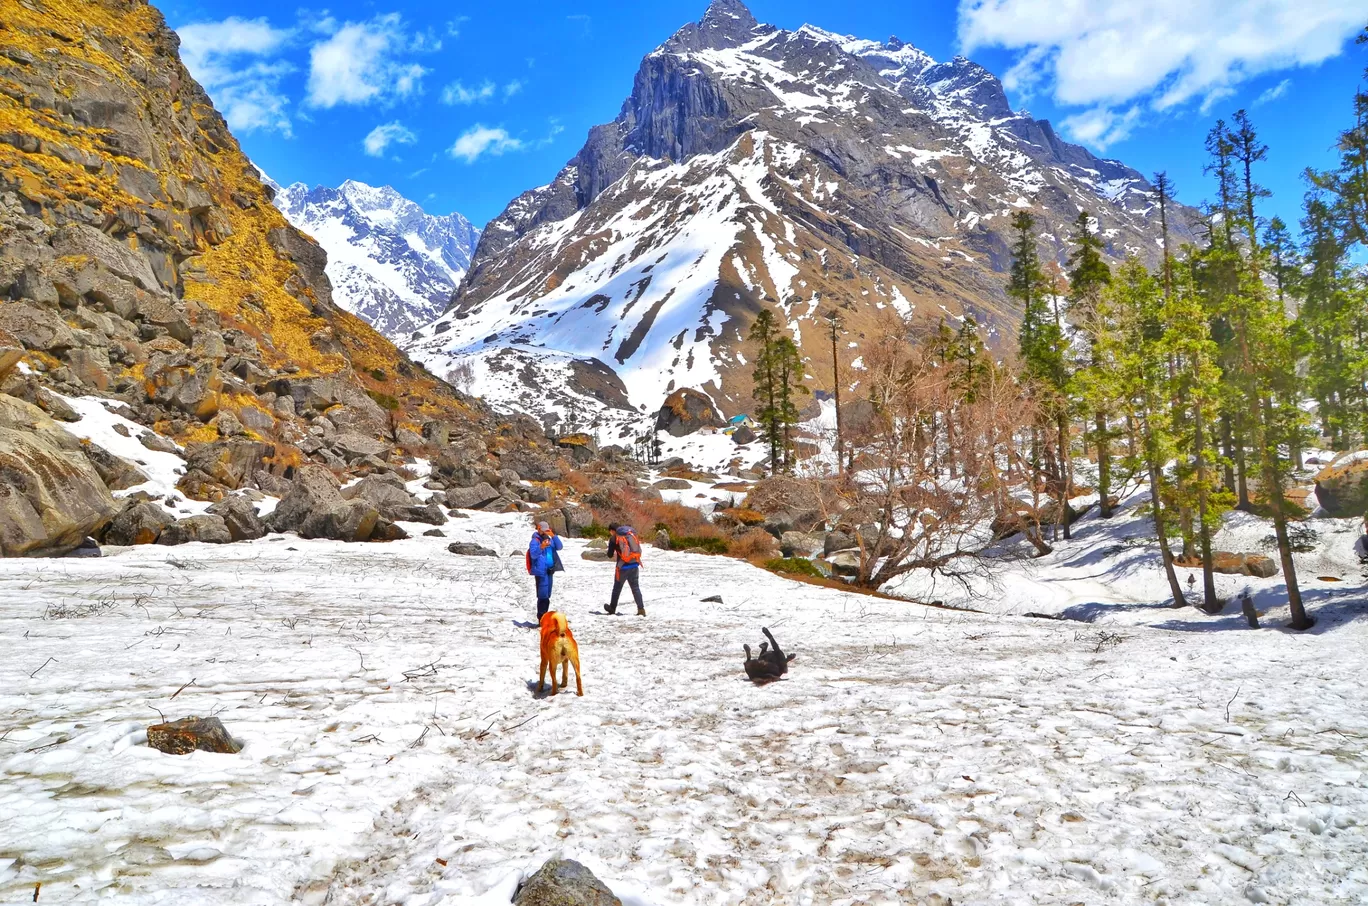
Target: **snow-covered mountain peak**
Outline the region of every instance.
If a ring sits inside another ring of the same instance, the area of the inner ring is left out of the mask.
[[[488,227],[450,309],[417,337],[408,349],[440,374],[459,361],[476,366],[476,392],[539,415],[555,414],[580,423],[619,421],[624,431],[682,385],[701,389],[728,415],[752,409],[747,333],[758,310],[770,309],[800,346],[816,388],[830,390],[832,366],[820,314],[840,308],[851,336],[847,390],[860,386],[858,347],[889,332],[900,318],[928,321],[971,315],[999,336],[1008,336],[1020,315],[1004,292],[1012,213],[1035,208],[1050,257],[1065,258],[1065,225],[1085,209],[1098,219],[1111,257],[1156,255],[1152,189],[1140,173],[1060,140],[1049,123],[1012,109],[997,77],[964,57],[941,63],[902,39],[867,40],[808,25],[791,32],[760,24],[735,0],[717,0],[699,22],[688,24],[643,60],[617,120],[592,128],[583,147],[554,180],[515,199]],[[570,363],[581,363],[592,380],[571,382]],[[613,372],[623,391],[609,393],[600,375]],[[1177,242],[1188,235],[1181,215],[1171,224]],[[567,389],[548,400],[547,386]]]
[[[458,213],[434,217],[390,186],[372,186],[349,178],[336,188],[296,183],[284,188],[270,182],[276,190],[275,204],[295,226],[313,236],[328,253],[327,273],[334,287],[334,300],[393,338],[402,340],[441,313],[466,271],[480,232]]]

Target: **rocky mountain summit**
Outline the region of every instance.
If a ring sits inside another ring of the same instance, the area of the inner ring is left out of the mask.
[[[266,183],[276,190],[274,204],[296,228],[315,239],[328,254],[327,270],[335,304],[362,318],[391,339],[401,341],[443,313],[468,266],[481,232],[460,214],[433,216],[389,186],[374,187],[349,179],[336,189],[298,183],[282,188],[267,178]]]
[[[491,399],[519,399],[517,384],[562,379],[571,360],[611,369],[627,390],[628,402],[608,403],[583,393],[542,406],[557,418],[639,421],[677,387],[701,388],[728,414],[751,406],[745,334],[759,309],[771,308],[801,346],[814,387],[830,390],[831,354],[820,315],[836,309],[846,322],[849,388],[859,384],[861,348],[898,317],[929,322],[971,316],[1005,336],[1020,318],[1005,293],[1010,214],[1034,209],[1046,248],[1063,259],[1067,229],[1082,208],[1097,216],[1110,256],[1158,257],[1155,197],[1142,174],[1060,140],[1048,122],[1011,109],[999,80],[963,57],[941,63],[896,37],[883,43],[838,35],[807,25],[793,32],[758,23],[740,0],[715,0],[700,21],[686,25],[643,60],[617,120],[592,129],[583,147],[550,184],[524,193],[487,227],[450,309],[408,347],[438,372],[461,360],[475,364],[478,387]],[[1191,236],[1180,215],[1176,240]]]
[[[286,221],[211,102],[178,60],[178,40],[158,11],[141,0],[20,0],[6,3],[0,23],[0,525],[0,555],[60,552],[120,525],[119,537],[137,541],[225,540],[257,529],[234,499],[244,494],[295,499],[275,525],[359,540],[396,536],[394,520],[412,518],[422,502],[387,493],[361,505],[324,481],[379,473],[413,481],[419,457],[447,464],[454,439],[470,481],[434,476],[436,490],[476,485],[480,471],[526,467],[544,477],[557,473],[551,447],[534,423],[494,420],[487,410],[414,364],[374,329],[335,303],[323,248]],[[506,507],[522,505],[522,485],[504,475],[491,499]],[[157,457],[171,457],[176,475],[158,486],[145,467]],[[225,502],[223,512],[194,512],[184,500]],[[115,429],[100,444],[91,439],[92,422]],[[157,506],[181,507],[182,520]]]

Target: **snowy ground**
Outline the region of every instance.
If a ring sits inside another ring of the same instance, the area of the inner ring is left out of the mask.
[[[102,560],[0,560],[0,903],[28,901],[41,880],[41,902],[490,904],[506,902],[519,877],[558,852],[587,863],[631,906],[686,904],[1362,903],[1368,900],[1368,716],[1362,682],[1368,665],[1368,621],[1356,570],[1308,595],[1322,622],[1309,634],[1244,629],[1241,619],[1156,608],[1145,546],[1082,540],[1051,562],[1009,566],[985,615],[941,610],[797,584],[732,560],[647,550],[648,618],[589,615],[605,599],[612,567],[580,559],[581,542],[569,541],[556,596],[580,643],[586,696],[536,697],[537,638],[512,623],[532,613],[531,585],[519,558],[456,558],[443,549],[450,540],[480,540],[506,554],[522,549],[526,517],[476,514],[447,525],[448,536],[372,546],[273,538],[245,545],[118,549]],[[160,719],[214,712],[247,744],[239,755],[167,756],[145,747],[145,726]],[[757,688],[742,679],[740,643],[757,644],[764,624],[798,657],[785,681]],[[1015,612],[1107,607],[1092,625],[1021,618]]]

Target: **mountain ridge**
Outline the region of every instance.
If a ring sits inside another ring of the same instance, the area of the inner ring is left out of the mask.
[[[898,317],[924,322],[973,317],[1001,341],[1011,334],[1020,314],[1005,293],[1011,213],[1036,210],[1045,255],[1062,261],[1068,253],[1064,233],[1082,208],[1096,216],[1108,254],[1158,260],[1153,189],[1139,172],[1061,140],[1048,122],[1012,109],[997,77],[963,56],[942,64],[901,39],[879,42],[838,35],[808,24],[792,32],[758,23],[738,0],[716,0],[698,22],[686,24],[644,57],[617,119],[590,129],[585,144],[550,183],[522,194],[488,224],[448,311],[421,331],[408,350],[439,371],[459,361],[519,360],[521,371],[564,356],[602,363],[616,371],[631,398],[620,419],[638,419],[678,386],[701,388],[727,413],[751,407],[745,335],[759,308],[771,307],[803,350],[813,387],[830,390],[832,361],[819,315],[836,308],[846,320],[851,342],[844,390],[858,390],[860,353]],[[506,372],[486,387],[495,400],[519,395]],[[1185,210],[1176,210],[1172,229],[1177,243],[1192,237]],[[587,399],[576,420],[605,415]],[[560,402],[535,414],[565,416]]]
[[[274,204],[295,227],[316,239],[328,254],[327,272],[336,302],[397,342],[440,315],[466,271],[480,232],[462,214],[432,215],[389,185],[376,187],[350,178],[336,188],[295,183],[284,187],[265,177],[275,192]]]

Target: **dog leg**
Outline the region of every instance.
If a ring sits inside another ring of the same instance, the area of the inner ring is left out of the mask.
[[[577,695],[583,697],[583,690],[581,678],[580,669],[577,652],[570,660],[573,665],[576,679]]]
[[[543,692],[545,688],[545,681],[548,663],[544,657],[540,664],[540,670],[539,681],[537,691],[539,694]],[[554,669],[552,677],[554,686]]]

